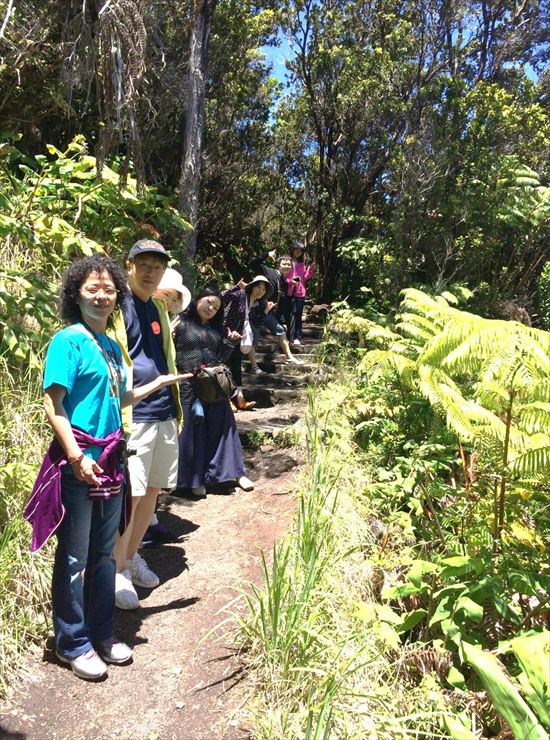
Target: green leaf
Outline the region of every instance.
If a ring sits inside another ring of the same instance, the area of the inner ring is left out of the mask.
[[[416,586],[420,589],[422,576],[427,573],[433,572],[439,570],[439,566],[437,564],[421,560],[414,560],[410,570],[407,574],[407,578]]]
[[[396,631],[400,634],[409,631],[426,617],[428,613],[426,609],[417,609],[403,615],[400,623],[396,623],[395,626]]]
[[[384,598],[391,600],[405,597],[419,593],[426,588],[420,588],[411,583],[407,583],[402,585],[393,587],[383,591]]]
[[[462,642],[462,651],[465,658],[479,676],[485,688],[492,699],[495,709],[505,720],[518,740],[548,740],[548,735],[532,711],[523,699],[499,660],[491,653],[481,649],[477,646],[466,642]]]
[[[466,725],[464,721],[461,717],[454,715],[444,715],[443,719],[447,730],[452,740],[478,740],[478,736],[473,733]]]
[[[441,560],[441,565],[444,566],[440,576],[444,579],[451,577],[457,577],[470,572],[474,571],[479,574],[484,570],[484,563],[481,558],[468,556],[455,556]]]
[[[522,635],[511,640],[510,645],[516,657],[524,672],[525,680],[521,684],[526,691],[527,699],[539,718],[546,728],[550,730],[550,693],[549,689],[550,677],[550,632],[544,631],[533,635]]]
[[[484,612],[483,606],[480,605],[467,596],[462,596],[457,602],[455,609],[457,611],[461,610],[468,617],[477,623],[482,620]]]
[[[466,690],[466,683],[464,675],[455,667],[452,665],[447,675],[447,682],[452,686],[461,690]]]
[[[435,610],[429,623],[430,627],[437,623],[447,619],[452,615],[454,609],[454,605],[459,597],[463,595],[467,590],[464,584],[454,584],[456,585],[447,586],[434,594],[434,599],[437,598],[438,602]]]

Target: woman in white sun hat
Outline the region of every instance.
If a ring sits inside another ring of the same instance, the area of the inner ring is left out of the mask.
[[[172,268],[166,268],[155,294],[155,298],[160,298],[164,300],[169,314],[172,318],[172,329],[173,331],[178,321],[178,315],[188,307],[191,301],[191,293],[184,284],[181,274],[176,270]]]

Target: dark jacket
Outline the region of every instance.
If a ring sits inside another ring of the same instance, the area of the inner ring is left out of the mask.
[[[176,365],[179,373],[195,372],[202,366],[211,367],[227,361],[237,342],[227,339],[223,339],[218,330],[207,322],[203,324],[199,323],[182,313],[174,331],[174,340],[176,352]],[[192,404],[196,397],[193,386],[193,381],[181,381],[180,386],[180,395],[182,404]]]
[[[222,296],[224,300],[224,327],[229,331],[237,331],[239,334],[243,333],[246,314],[246,303],[249,297],[245,290],[235,286],[222,292]],[[267,303],[264,298],[256,305],[249,309],[249,319],[253,332],[257,332],[261,328],[265,315],[265,311]]]

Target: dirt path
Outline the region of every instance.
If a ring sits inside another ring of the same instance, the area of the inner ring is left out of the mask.
[[[110,666],[108,679],[95,684],[77,679],[68,667],[60,664],[48,647],[30,652],[24,666],[27,677],[0,717],[0,737],[16,740],[144,739],[151,740],[243,740],[249,737],[243,709],[248,689],[226,627],[212,631],[230,615],[228,609],[244,608],[234,603],[243,582],[260,582],[260,551],[270,552],[274,543],[288,530],[294,510],[295,480],[303,461],[295,448],[280,449],[266,442],[259,450],[246,452],[249,475],[256,483],[255,491],[209,496],[196,502],[164,496],[158,518],[179,536],[179,542],[143,552],[148,562],[161,578],[161,586],[151,591],[138,589],[142,607],[134,612],[116,612],[117,635],[134,648],[134,660],[129,666]],[[258,411],[238,413],[238,425],[244,441],[257,441],[258,429],[265,436],[304,417],[304,398],[296,391],[297,381],[280,366],[276,375],[248,377],[248,386],[257,385]],[[265,362],[273,361],[272,349],[266,344]]]
[[[133,612],[117,612],[117,634],[134,648],[134,661],[129,666],[110,666],[108,679],[99,683],[84,682],[74,677],[69,668],[59,664],[50,650],[36,650],[29,660],[29,681],[15,697],[0,723],[0,737],[35,740],[74,740],[78,738],[131,738],[209,740],[216,738],[239,739],[248,736],[236,713],[245,696],[245,686],[239,685],[228,691],[239,679],[239,663],[232,655],[229,642],[207,633],[228,616],[223,609],[236,597],[240,583],[250,580],[259,581],[259,549],[270,550],[274,541],[287,530],[293,509],[292,489],[296,470],[296,457],[281,450],[255,454],[256,465],[269,464],[267,458],[283,455],[287,466],[294,469],[276,478],[258,480],[255,492],[212,495],[197,503],[165,496],[159,518],[181,537],[179,542],[156,550],[145,550],[144,555],[161,580],[159,588],[149,591],[139,589],[142,608]]]

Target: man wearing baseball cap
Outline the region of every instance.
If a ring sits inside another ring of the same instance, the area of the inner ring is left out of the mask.
[[[152,589],[159,585],[159,579],[137,551],[155,510],[156,502],[161,489],[175,487],[177,479],[178,457],[178,426],[183,418],[177,383],[165,391],[161,389],[133,407],[131,416],[122,419],[128,437],[128,465],[132,490],[132,515],[130,523],[123,536],[117,539],[114,552],[117,563],[116,588],[116,605],[123,609],[134,609],[140,607],[134,585]],[[175,352],[171,335],[169,319],[164,302],[153,297],[163,276],[170,258],[164,247],[157,241],[150,239],[140,239],[130,250],[126,264],[131,292],[115,325],[115,338],[121,346],[129,374],[128,382],[137,388],[161,374],[176,373]]]

